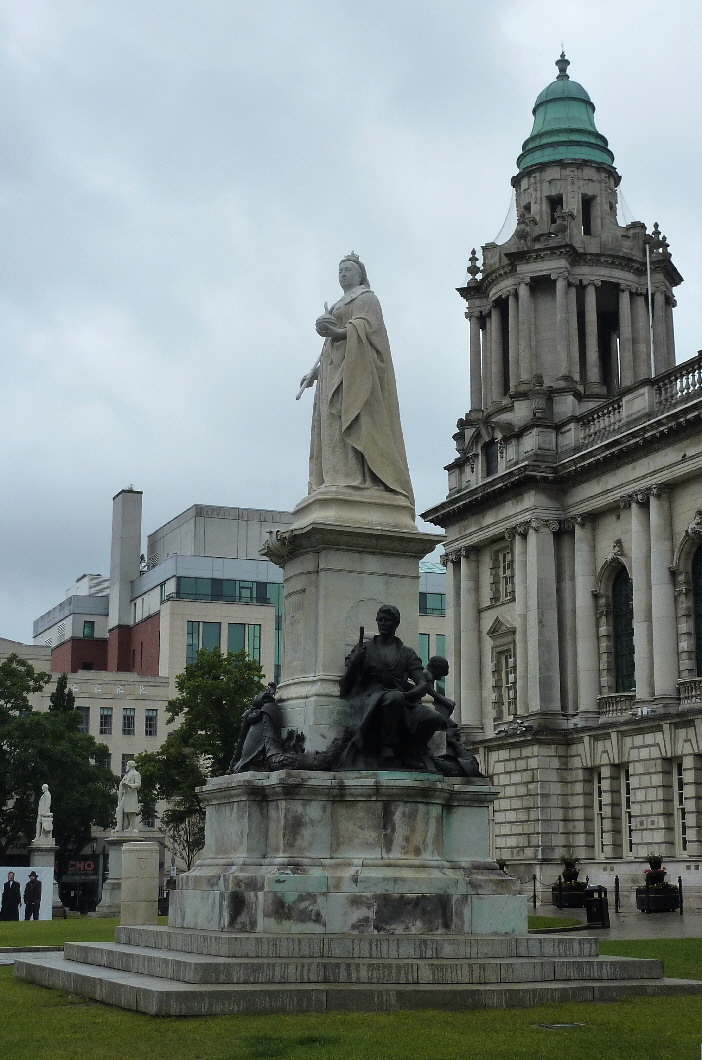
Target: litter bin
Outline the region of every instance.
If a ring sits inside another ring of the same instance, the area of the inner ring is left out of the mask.
[[[610,925],[608,905],[607,888],[603,886],[591,887],[589,893],[585,900],[584,905],[586,912],[586,924],[594,926],[608,928]]]

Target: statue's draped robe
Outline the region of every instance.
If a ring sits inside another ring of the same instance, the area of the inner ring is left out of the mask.
[[[327,337],[323,347],[315,396],[311,440],[309,493],[326,485],[382,488],[406,496],[410,504],[414,502],[402,433],[394,373],[388,339],[378,298],[366,287],[358,287],[344,295],[330,310],[338,325],[347,329],[346,338],[337,342]]]

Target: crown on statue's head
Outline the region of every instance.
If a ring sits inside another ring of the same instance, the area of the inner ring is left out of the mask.
[[[348,260],[352,261],[356,263],[360,266],[362,264],[359,257],[356,253],[352,251],[348,254],[344,256],[343,260]]]

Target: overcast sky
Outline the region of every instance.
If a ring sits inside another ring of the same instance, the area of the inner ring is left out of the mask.
[[[144,491],[144,535],[194,503],[286,509],[305,494],[312,393],[295,403],[298,382],[320,352],[313,320],[338,295],[337,262],[350,249],[361,255],[383,307],[393,352],[410,466],[419,512],[444,497],[455,421],[468,408],[468,329],[457,293],[471,248],[496,238],[508,209],[516,157],[531,127],[534,97],[554,78],[561,41],[571,61],[570,74],[588,90],[596,106],[597,127],[610,141],[629,209],[649,227],[658,220],[686,283],[679,289],[676,322],[678,360],[688,359],[702,344],[700,170],[702,4],[693,0],[252,0],[0,0],[0,328],[2,359],[0,434],[0,636],[31,641],[33,619],[63,599],[65,589],[82,573],[109,573],[111,497],[129,483]]]

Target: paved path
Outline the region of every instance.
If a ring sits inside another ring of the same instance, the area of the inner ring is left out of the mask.
[[[610,929],[594,928],[583,930],[582,934],[599,938],[626,939],[668,938],[691,937],[702,938],[702,913],[698,912],[685,913],[681,917],[678,912],[646,914],[637,910],[629,910],[618,913],[613,912],[610,904]],[[585,923],[584,910],[574,909],[559,910],[555,906],[537,906],[537,916],[567,916],[578,917]]]

